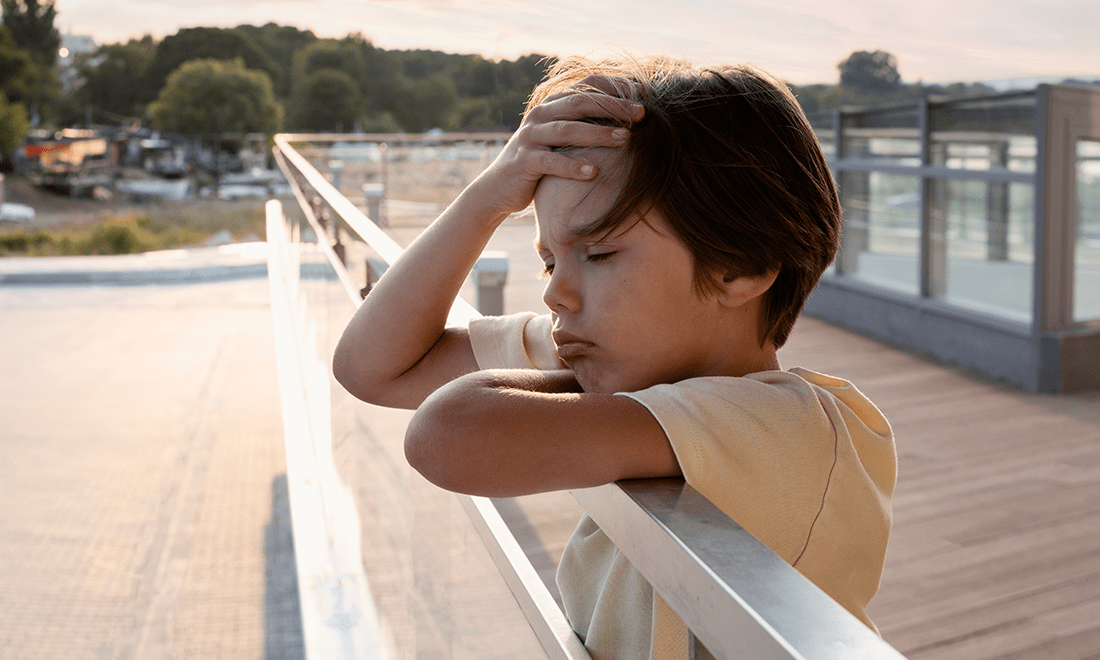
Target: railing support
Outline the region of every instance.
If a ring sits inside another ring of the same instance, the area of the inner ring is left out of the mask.
[[[476,288],[475,306],[480,314],[488,316],[499,316],[504,314],[503,293],[509,269],[509,258],[506,252],[495,250],[486,250],[475,264],[472,274]]]

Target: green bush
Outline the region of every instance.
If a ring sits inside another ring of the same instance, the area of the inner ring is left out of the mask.
[[[0,233],[0,254],[26,254],[40,251],[54,243],[56,238],[48,232],[43,230],[27,231],[19,229],[4,233]]]
[[[93,255],[129,254],[150,251],[158,248],[155,236],[147,230],[141,227],[136,218],[110,218],[93,228],[86,238],[76,241],[77,254]]]
[[[141,215],[106,218],[92,225],[30,230],[16,228],[0,232],[0,255],[45,256],[126,254],[201,245],[216,233],[226,230],[237,240],[263,236],[265,219],[263,207],[242,209],[197,209],[189,214]]]

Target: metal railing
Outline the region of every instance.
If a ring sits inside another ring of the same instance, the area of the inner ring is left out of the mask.
[[[686,624],[692,633],[688,654],[690,658],[755,659],[889,659],[903,656],[681,479],[628,481],[572,492],[580,504]],[[460,496],[464,507],[549,659],[576,660],[590,657],[492,502],[484,498]],[[339,230],[333,230],[337,217],[384,261],[391,264],[403,250],[296,150],[287,136],[275,136],[275,157],[292,185],[298,203],[351,301],[359,302],[359,292],[344,270]],[[478,313],[460,298],[451,310],[450,323],[465,323]],[[323,621],[311,629],[322,629],[332,613],[309,613],[303,601],[303,617]],[[269,223],[285,226],[277,203],[271,204]],[[358,634],[364,637],[377,626],[372,618]],[[296,481],[290,478],[292,503]],[[276,228],[276,234],[285,237],[289,232]],[[338,567],[328,572],[339,574],[346,567]],[[306,625],[308,650],[311,625]],[[284,308],[293,310],[293,299]],[[362,657],[354,654],[329,657]],[[315,406],[314,413],[327,414]],[[347,556],[335,550],[332,556]]]

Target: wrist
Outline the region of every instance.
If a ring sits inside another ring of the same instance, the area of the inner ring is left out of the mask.
[[[466,219],[468,222],[475,223],[480,227],[493,232],[511,213],[511,209],[501,208],[498,204],[494,204],[494,198],[488,191],[481,188],[476,180],[460,193],[451,204],[448,211]]]

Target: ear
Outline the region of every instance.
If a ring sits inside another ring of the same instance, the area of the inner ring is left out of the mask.
[[[719,300],[724,306],[733,308],[741,306],[763,295],[772,286],[778,275],[778,270],[771,270],[759,275],[735,275],[729,272],[718,281],[719,290]]]

